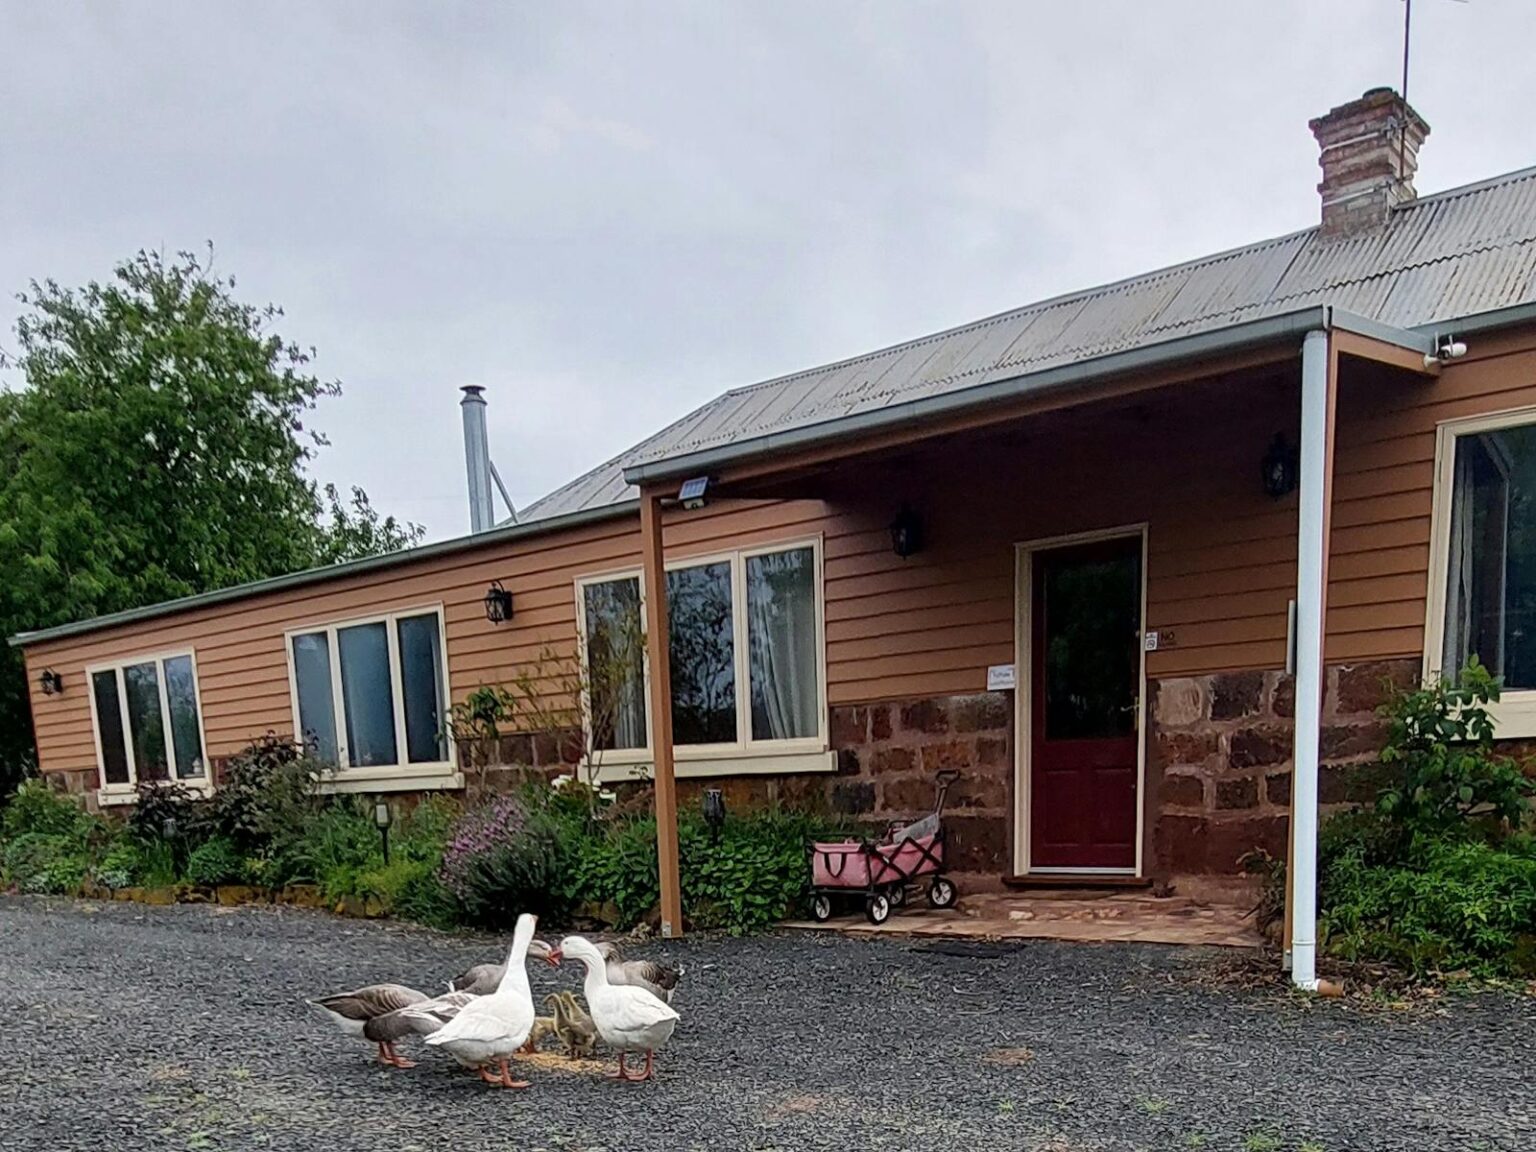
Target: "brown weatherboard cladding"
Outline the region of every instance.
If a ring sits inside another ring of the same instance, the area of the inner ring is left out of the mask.
[[[1155,873],[1233,873],[1242,854],[1259,847],[1278,857],[1285,855],[1291,783],[1294,695],[1292,679],[1280,671],[1247,671],[1164,679],[1149,683],[1148,777],[1156,802],[1149,849]],[[1377,712],[1392,685],[1409,685],[1417,679],[1419,660],[1399,659],[1329,667],[1322,717],[1320,799],[1325,808],[1361,802],[1375,794],[1376,782],[1372,768],[1387,732]]]

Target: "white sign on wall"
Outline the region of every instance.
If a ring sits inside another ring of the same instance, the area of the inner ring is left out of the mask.
[[[1010,690],[1016,688],[1016,670],[1013,664],[989,666],[987,673],[987,691],[993,691]]]

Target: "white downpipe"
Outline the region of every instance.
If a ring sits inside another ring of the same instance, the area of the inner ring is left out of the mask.
[[[1315,330],[1306,334],[1302,352],[1301,437],[1299,460],[1299,515],[1295,709],[1292,798],[1293,840],[1291,875],[1293,896],[1291,974],[1297,988],[1317,990],[1316,959],[1318,794],[1320,718],[1323,684],[1323,634],[1326,458],[1328,443],[1329,337],[1325,331]]]

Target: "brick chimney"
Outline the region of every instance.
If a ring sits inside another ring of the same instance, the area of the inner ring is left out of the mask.
[[[1348,237],[1384,225],[1393,207],[1416,198],[1412,180],[1416,171],[1418,150],[1430,131],[1428,124],[1392,88],[1369,89],[1361,98],[1335,108],[1309,125],[1320,147],[1323,178],[1318,187],[1322,202],[1321,235]]]

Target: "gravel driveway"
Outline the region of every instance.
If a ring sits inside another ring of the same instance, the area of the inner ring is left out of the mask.
[[[1273,992],[1212,991],[1200,978],[1210,955],[1152,946],[1021,943],[989,956],[902,943],[809,937],[689,941],[648,950],[689,966],[678,1002],[684,1020],[653,1085],[615,1085],[589,1073],[529,1067],[533,1089],[519,1094],[486,1087],[420,1045],[416,1070],[389,1071],[303,1006],[302,997],[389,978],[429,989],[468,961],[494,957],[500,943],[285,909],[161,908],[0,897],[0,1146],[10,1150],[179,1148],[532,1150],[847,1149],[1139,1149],[1328,1150],[1528,1149],[1536,1145],[1536,1116],[1528,1086],[1536,1001],[1493,995],[1458,1000],[1435,1012],[1396,1013],[1337,1002],[1304,1003]],[[577,980],[574,972],[539,970],[534,989]]]

